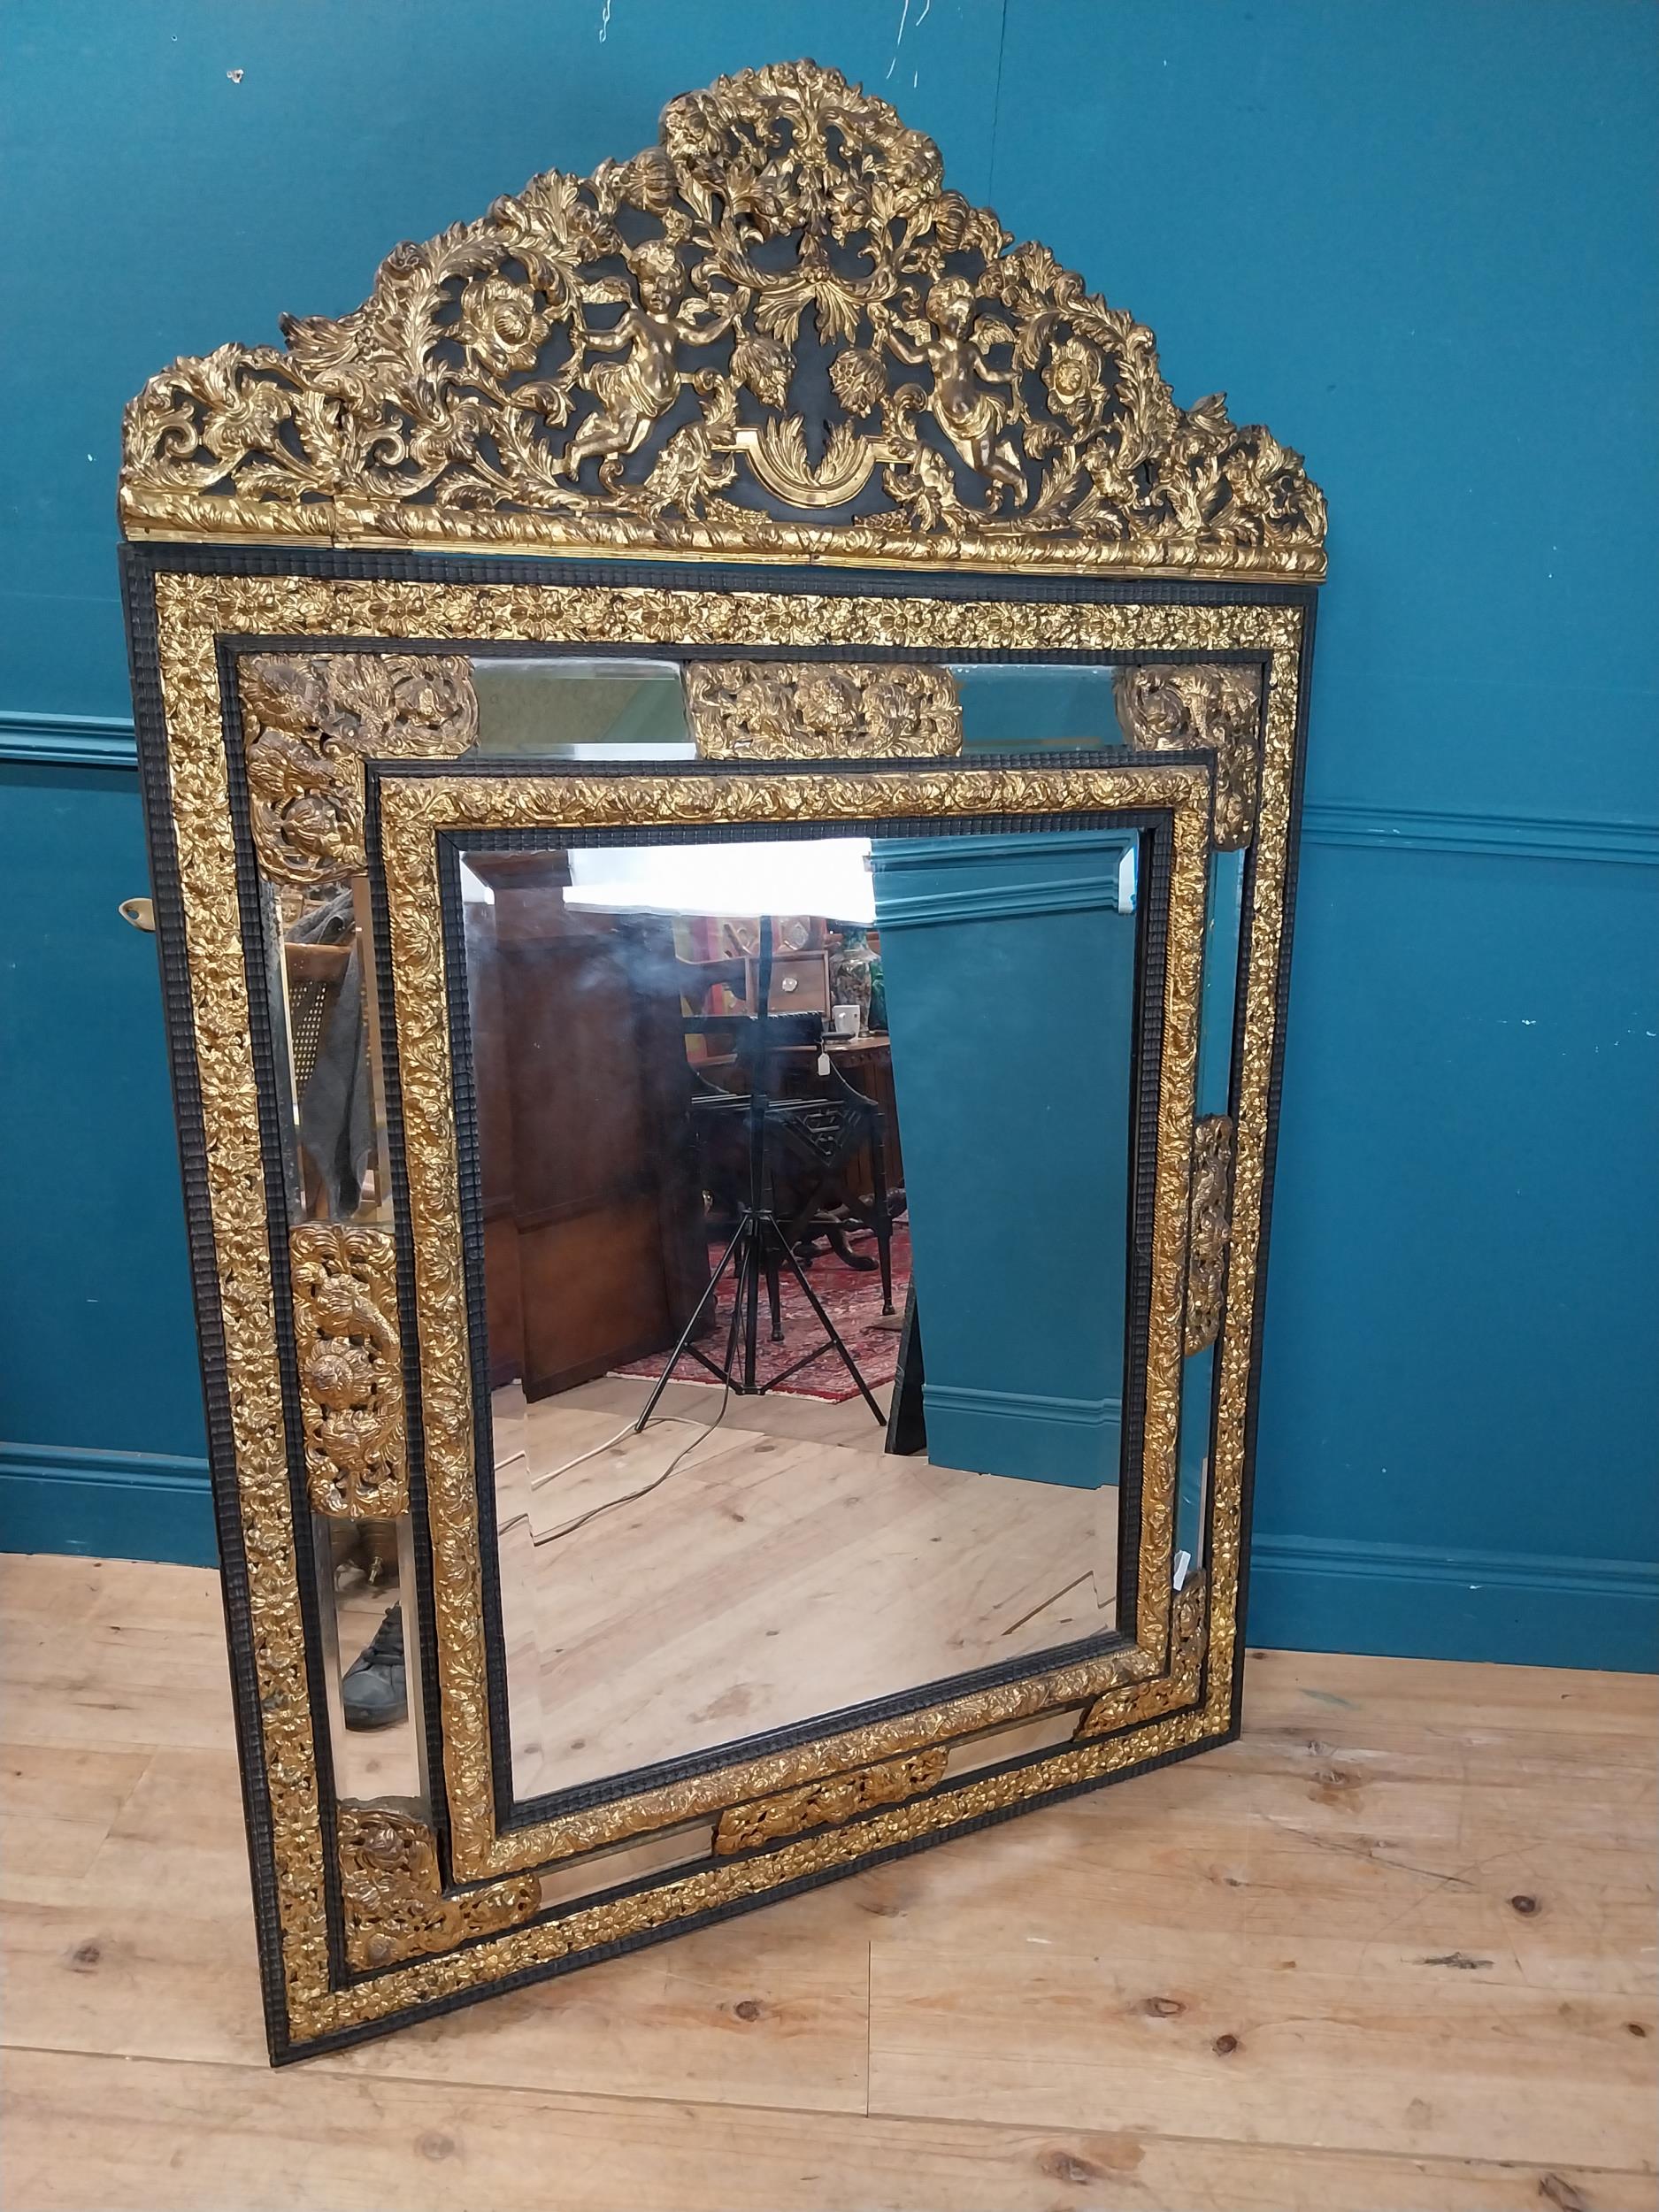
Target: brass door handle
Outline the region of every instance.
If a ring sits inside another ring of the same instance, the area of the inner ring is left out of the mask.
[[[153,933],[155,927],[153,902],[149,896],[139,896],[122,901],[118,909],[119,913],[134,927],[142,932]]]

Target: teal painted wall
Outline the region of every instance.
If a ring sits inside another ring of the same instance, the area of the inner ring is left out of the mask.
[[[1655,10],[1630,0],[949,0],[695,7],[678,0],[545,0],[538,9],[434,0],[13,0],[4,19],[9,341],[0,358],[5,492],[0,547],[0,733],[15,757],[120,758],[127,694],[112,553],[119,405],[159,364],[226,339],[273,340],[279,309],[338,314],[357,303],[390,242],[426,235],[552,162],[577,170],[642,143],[664,98],[744,63],[811,51],[887,94],[945,147],[953,182],[1151,323],[1182,401],[1226,383],[1239,419],[1266,420],[1303,449],[1331,499],[1333,578],[1322,597],[1304,858],[1262,1386],[1254,1640],[1623,1666],[1654,1663],[1658,1512],[1653,968],[1659,783],[1651,647],[1659,485]],[[134,783],[116,765],[83,777],[50,766],[5,771],[6,983],[25,1046],[5,1132],[8,1248],[27,1261],[4,1340],[7,1525],[30,1541],[179,1550],[207,1542],[180,1239],[149,949],[111,910],[141,884]]]

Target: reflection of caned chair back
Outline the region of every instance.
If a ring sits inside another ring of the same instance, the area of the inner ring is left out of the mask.
[[[303,1098],[314,1071],[328,1018],[341,989],[338,979],[291,983],[289,989],[291,1052],[296,1096]]]

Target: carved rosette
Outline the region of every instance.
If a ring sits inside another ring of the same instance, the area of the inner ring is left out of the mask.
[[[949,670],[916,664],[787,664],[750,661],[691,664],[684,673],[688,722],[699,752],[707,758],[757,761],[848,757],[949,757],[962,751],[962,718],[956,687]]]
[[[463,657],[388,653],[247,657],[240,672],[252,834],[261,872],[279,885],[310,887],[326,883],[364,868],[365,758],[453,758],[477,742],[477,706],[469,660]]]
[[[417,1815],[396,1806],[344,1801],[339,1806],[337,1832],[348,1962],[355,1971],[369,1971],[449,1948],[469,1938],[501,1932],[519,1926],[541,1909],[540,1882],[534,1875],[521,1875],[453,1896],[445,1896],[432,1831]]]
[[[1118,719],[1128,743],[1137,748],[1157,750],[1212,749],[1216,756],[1214,841],[1218,849],[1240,849],[1250,844],[1256,806],[1259,748],[1259,677],[1255,670],[1229,666],[1138,666],[1118,670],[1113,680]]]
[[[669,104],[657,147],[581,179],[549,171],[472,222],[393,250],[364,305],[342,319],[282,319],[287,348],[224,346],[156,375],[127,409],[119,511],[128,534],[696,549],[765,557],[1323,575],[1325,504],[1295,455],[1262,426],[1234,426],[1218,394],[1181,411],[1161,376],[1152,333],[1094,294],[1040,244],[1014,242],[995,217],[945,188],[938,148],[833,70],[803,61],[744,72]]]
[[[731,1808],[721,1816],[715,1831],[714,1849],[718,1856],[746,1851],[819,1827],[840,1824],[872,1808],[904,1802],[946,1778],[948,1749],[938,1747],[856,1771],[835,1775],[773,1797]]]
[[[1209,1615],[1209,1584],[1203,1570],[1193,1569],[1175,1597],[1171,1611],[1170,1669],[1168,1674],[1157,1681],[1110,1692],[1098,1698],[1085,1712],[1077,1727],[1074,1740],[1086,1740],[1183,1710],[1197,1700],[1208,1640]]]
[[[1225,1285],[1227,1248],[1230,1236],[1230,1183],[1233,1131],[1227,1117],[1201,1118],[1195,1126],[1188,1253],[1188,1277],[1184,1349],[1188,1356],[1211,1346],[1219,1332]]]
[[[403,1391],[397,1330],[395,1246],[388,1232],[350,1225],[307,1224],[289,1233],[296,1354],[309,1495],[314,1510],[334,1517],[393,1519],[408,1509]]]

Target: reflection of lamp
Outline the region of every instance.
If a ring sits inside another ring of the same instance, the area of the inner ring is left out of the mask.
[[[583,910],[710,916],[807,914],[866,926],[874,924],[875,911],[867,838],[834,839],[575,849],[569,853],[572,880],[564,895],[567,904]]]

